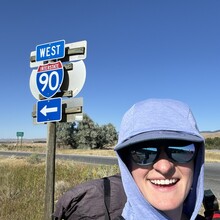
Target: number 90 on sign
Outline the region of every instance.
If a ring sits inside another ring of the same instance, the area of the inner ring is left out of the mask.
[[[39,91],[40,94],[46,98],[49,98],[53,96],[57,93],[60,88],[63,81],[63,68],[57,68],[59,69],[54,69],[42,72],[40,71],[37,72],[36,81],[37,87]],[[44,69],[45,68],[41,68],[40,70]]]
[[[57,90],[57,89],[59,85],[59,75],[57,71],[53,71],[49,74],[45,73],[41,73],[39,76],[39,81],[40,85],[42,85],[41,91],[44,92],[46,89],[50,91],[54,91]]]

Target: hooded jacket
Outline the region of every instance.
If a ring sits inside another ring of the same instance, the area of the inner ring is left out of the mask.
[[[119,136],[119,141],[115,148],[117,154],[119,166],[121,173],[123,185],[127,197],[127,201],[123,210],[122,216],[127,220],[143,220],[141,219],[165,220],[169,219],[164,213],[154,208],[143,196],[135,182],[123,159],[125,155],[122,155],[122,149],[124,149],[132,144],[142,141],[162,139],[188,140],[190,141],[199,143],[199,147],[196,158],[195,158],[193,183],[190,191],[183,205],[183,212],[192,220],[196,219],[202,203],[204,190],[203,186],[204,182],[204,139],[200,134],[196,122],[190,109],[186,104],[179,101],[168,99],[149,99],[138,103],[131,107],[125,114],[122,120]]]

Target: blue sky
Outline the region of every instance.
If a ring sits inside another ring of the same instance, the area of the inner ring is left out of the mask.
[[[37,100],[32,96],[29,86],[30,77],[32,70],[29,65],[30,53],[38,45],[63,39],[68,43],[87,40],[87,57],[84,61],[86,66],[86,82],[77,97],[84,97],[84,111],[99,125],[112,123],[118,131],[122,116],[127,109],[136,102],[149,98],[171,98],[180,100],[189,104],[196,118],[201,131],[208,130],[212,131],[220,129],[220,6],[220,0],[186,0],[182,1],[170,0],[92,0],[66,0],[62,1],[54,0],[46,0],[30,1],[22,0],[17,3],[9,0],[1,2],[0,15],[1,40],[0,44],[1,72],[0,76],[1,88],[1,104],[0,115],[1,119],[0,138],[16,138],[16,131],[24,131],[24,138],[45,138],[47,134],[47,125],[33,125],[31,113],[33,106]]]

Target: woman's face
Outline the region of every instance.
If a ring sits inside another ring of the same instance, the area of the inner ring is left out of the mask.
[[[132,161],[131,168],[131,173],[136,183],[143,195],[151,205],[165,213],[174,210],[179,210],[179,212],[182,212],[182,207],[183,203],[187,196],[190,190],[193,180],[194,161],[191,161],[185,164],[180,164],[173,162],[167,157],[166,153],[163,149],[158,159],[154,164],[146,166],[141,166],[136,164]]]

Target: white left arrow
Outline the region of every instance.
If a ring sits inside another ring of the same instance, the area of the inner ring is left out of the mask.
[[[47,113],[56,112],[58,111],[58,108],[57,107],[53,107],[47,108],[47,105],[46,105],[39,111],[45,116],[47,116]]]

